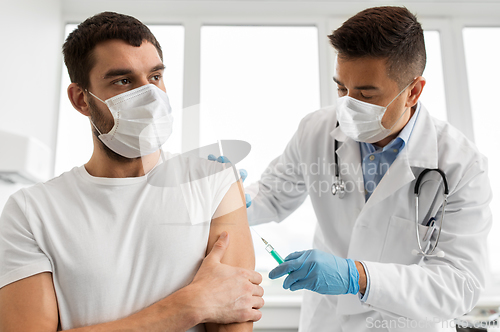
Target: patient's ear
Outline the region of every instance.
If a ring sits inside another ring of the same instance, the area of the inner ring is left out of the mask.
[[[76,83],[72,83],[68,86],[67,91],[68,97],[72,105],[77,111],[86,116],[90,116],[90,112],[88,103],[87,103],[85,95],[85,91],[77,84]]]

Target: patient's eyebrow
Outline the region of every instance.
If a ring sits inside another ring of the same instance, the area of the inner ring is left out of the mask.
[[[162,63],[160,64],[159,64],[152,68],[151,72],[163,70],[165,69],[165,65]]]
[[[126,75],[132,73],[132,70],[128,69],[110,69],[112,70],[107,71],[103,77],[103,79],[107,79],[112,78],[118,76]]]
[[[132,69],[121,68],[117,68],[115,69],[111,69],[107,71],[103,77],[103,79],[108,79],[124,75],[128,75],[132,73]],[[162,63],[153,67],[150,72],[160,71],[165,69],[165,65]]]

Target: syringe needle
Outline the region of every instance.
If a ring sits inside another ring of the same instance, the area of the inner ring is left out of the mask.
[[[251,228],[264,243],[264,244],[268,245],[268,242],[261,236],[260,235],[254,228]]]
[[[264,238],[259,235],[259,234],[255,229],[251,228],[255,233],[259,236],[266,246],[266,251],[268,251],[275,260],[280,264],[284,262],[283,258],[275,251],[272,245],[267,242]]]

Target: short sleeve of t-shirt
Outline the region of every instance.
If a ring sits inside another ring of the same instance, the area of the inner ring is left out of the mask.
[[[211,176],[209,178],[212,193],[213,193],[212,205],[210,210],[212,215],[214,214],[232,184],[236,182],[239,178],[235,170],[231,165],[227,164],[228,165],[222,165],[223,169]],[[221,163],[216,163],[219,164],[212,167],[221,167]]]
[[[51,264],[48,258],[39,247],[36,241],[26,215],[26,205],[24,193],[20,190],[12,195],[5,205],[0,218],[0,288],[18,280],[46,271],[52,272]]]
[[[212,217],[232,184],[236,182],[239,177],[234,167],[229,164],[222,164],[215,161],[201,160],[195,160],[196,172],[202,172],[193,177],[194,172],[191,173],[191,180],[185,181],[180,185],[189,213],[190,220],[192,224],[196,224],[206,222],[210,222]]]

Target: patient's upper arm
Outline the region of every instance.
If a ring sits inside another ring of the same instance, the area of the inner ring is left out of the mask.
[[[209,253],[221,233],[226,230],[229,234],[230,242],[222,261],[225,264],[242,267],[253,270],[255,267],[255,258],[253,244],[248,223],[243,187],[240,181],[233,183],[215,212],[211,222],[209,240],[207,248],[207,253]]]
[[[255,258],[253,244],[248,223],[243,188],[240,180],[230,186],[230,188],[224,197],[213,217],[211,223],[207,253],[209,253],[220,235],[223,231],[227,231],[229,235],[229,245],[221,262],[224,264],[241,267],[253,270],[255,267]],[[205,324],[207,332],[218,331],[252,331],[253,327],[253,322],[245,322],[247,323],[221,325],[210,323]]]
[[[57,303],[52,278],[52,273],[48,272],[44,272],[16,281],[5,286],[0,289],[0,332],[23,331],[52,332],[57,330],[58,326],[58,312]]]

